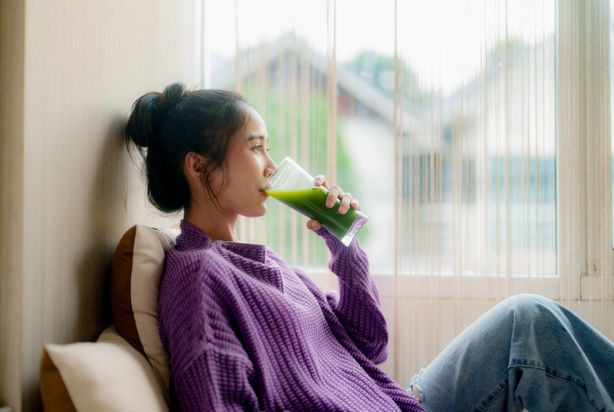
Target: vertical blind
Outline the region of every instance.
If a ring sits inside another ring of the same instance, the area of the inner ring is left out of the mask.
[[[612,246],[610,104],[609,100],[610,36],[609,3],[544,0],[434,0],[429,2],[324,0],[318,1],[203,1],[203,87],[238,90],[261,112],[268,126],[271,156],[277,161],[289,154],[314,175],[322,173],[359,199],[370,220],[357,237],[370,257],[371,269],[391,301],[386,303],[394,328],[393,352],[395,377],[406,379],[407,372],[398,370],[402,357],[429,359],[470,321],[463,314],[467,304],[482,312],[501,299],[520,292],[540,293],[570,304],[582,300],[603,306],[614,299],[611,262]],[[328,254],[321,240],[304,228],[305,218],[270,199],[265,218],[239,220],[238,236],[248,242],[265,242],[291,263],[309,268],[314,274],[325,269]],[[429,330],[430,347],[403,351],[403,339],[423,332],[421,324],[447,323]],[[407,325],[398,320],[406,315],[408,298],[420,315]],[[407,361],[402,368],[413,370],[419,362]],[[453,311],[441,309],[442,298]],[[598,328],[606,321],[595,317]]]

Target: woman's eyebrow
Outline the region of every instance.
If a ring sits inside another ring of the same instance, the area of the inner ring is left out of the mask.
[[[245,140],[246,142],[259,139],[261,140],[268,141],[268,138],[261,134],[257,133],[253,133]]]

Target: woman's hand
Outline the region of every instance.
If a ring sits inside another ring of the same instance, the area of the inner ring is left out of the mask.
[[[359,210],[360,208],[358,200],[354,199],[350,193],[344,193],[342,189],[336,185],[330,186],[324,175],[317,175],[314,180],[314,185],[317,187],[324,186],[329,192],[325,203],[326,207],[331,208],[335,205],[337,199],[342,200],[338,210],[338,213],[343,215],[349,211],[350,207]],[[316,220],[312,219],[307,222],[307,228],[315,231],[321,229],[321,224]]]

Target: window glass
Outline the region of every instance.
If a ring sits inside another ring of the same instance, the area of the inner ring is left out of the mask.
[[[277,161],[289,154],[313,174],[328,173],[332,158],[336,164],[333,174],[338,184],[358,198],[370,219],[358,236],[375,271],[392,271],[395,247],[399,252],[403,273],[435,273],[498,274],[509,271],[520,274],[552,274],[556,273],[555,134],[555,1],[481,1],[435,0],[427,2],[396,2],[355,1],[242,1],[206,0],[204,28],[205,86],[240,90],[264,116],[271,136],[271,153]],[[304,230],[304,218],[269,199],[269,211],[261,226],[253,222],[242,229],[267,233],[262,238],[292,263],[324,268],[328,255],[320,240]],[[337,65],[329,67],[333,51]]]

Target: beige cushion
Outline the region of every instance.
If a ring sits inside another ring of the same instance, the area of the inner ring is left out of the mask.
[[[112,411],[121,412],[138,411],[165,412],[169,410],[159,385],[147,360],[115,331],[115,326],[111,326],[102,333],[97,342],[83,342],[64,345],[48,344],[44,346],[43,365],[47,362],[46,367],[41,367],[41,389],[44,411],[70,411],[105,412]]]
[[[153,368],[157,380],[161,386],[165,400],[170,404],[170,370],[168,357],[160,340],[157,322],[157,305],[160,279],[164,269],[165,253],[173,244],[180,231],[179,229],[154,229],[146,226],[138,225],[128,230],[120,241],[113,259],[111,278],[111,302],[117,331],[136,349],[145,355]]]

